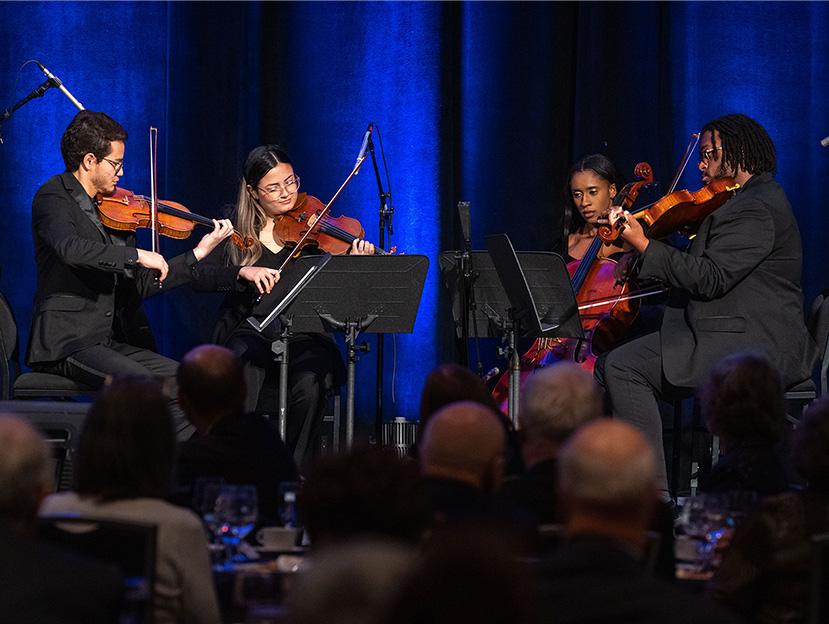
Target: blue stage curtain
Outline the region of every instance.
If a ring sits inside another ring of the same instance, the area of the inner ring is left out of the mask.
[[[519,250],[550,250],[560,245],[565,172],[575,156],[600,150],[614,158],[629,179],[637,162],[648,161],[665,193],[690,135],[711,119],[730,112],[745,112],[765,126],[778,146],[778,175],[798,216],[804,243],[803,285],[808,302],[828,283],[822,275],[826,201],[821,184],[829,172],[829,150],[818,144],[829,132],[826,71],[829,52],[823,31],[829,20],[827,3],[775,2],[574,3],[510,2],[0,2],[0,110],[10,107],[46,79],[33,65],[25,66],[15,87],[18,68],[33,57],[51,69],[87,108],[107,111],[129,131],[124,188],[146,193],[149,185],[148,126],[159,127],[159,195],[212,218],[235,200],[244,155],[259,143],[281,143],[291,155],[305,191],[327,202],[352,168],[367,124],[376,122],[375,149],[388,166],[394,211],[391,243],[404,252],[428,255],[431,264],[413,335],[385,337],[385,416],[416,416],[421,385],[431,368],[456,356],[453,321],[437,263],[439,252],[462,247],[455,204],[462,199],[471,203],[474,249],[484,249],[484,235],[507,232]],[[55,89],[16,111],[2,127],[5,144],[0,147],[0,192],[3,214],[0,287],[16,310],[24,346],[36,283],[30,228],[30,203],[35,190],[51,175],[62,170],[58,141],[76,109]],[[181,289],[147,303],[162,352],[175,358],[208,338],[219,298]],[[359,219],[371,241],[379,241],[377,184],[369,160],[331,209]],[[374,349],[358,363],[357,410],[359,432],[369,432],[374,418],[375,338],[364,336]],[[162,250],[171,255],[193,246],[206,230],[199,226],[187,241],[163,241]],[[492,340],[481,343],[484,370],[499,363]],[[699,189],[699,175],[692,161],[678,188]],[[379,161],[384,190],[388,190],[383,160]]]

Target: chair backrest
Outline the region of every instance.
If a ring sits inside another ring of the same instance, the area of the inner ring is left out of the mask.
[[[808,617],[808,624],[821,624],[829,621],[829,534],[812,535],[811,546],[810,579]]]
[[[829,383],[827,383],[827,371],[829,367],[829,290],[823,290],[812,303],[807,319],[808,331],[814,342],[812,354],[812,363],[816,361],[821,364],[819,382],[820,396],[826,396],[829,391]]]
[[[0,398],[7,401],[12,395],[12,387],[14,380],[19,374],[19,342],[17,324],[12,309],[4,295],[0,292],[0,370],[2,374],[2,388],[0,388]]]
[[[86,518],[75,516],[45,516],[40,519],[39,537],[57,543],[91,558],[118,564],[126,580],[125,611],[121,620],[143,624],[150,624],[154,621],[153,606],[156,560],[157,526],[117,520]]]

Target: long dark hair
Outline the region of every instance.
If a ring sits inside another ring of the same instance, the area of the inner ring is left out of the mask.
[[[262,246],[259,240],[259,233],[267,223],[267,216],[257,200],[248,191],[248,186],[256,187],[265,175],[272,169],[281,163],[291,164],[290,156],[279,146],[274,144],[257,146],[248,154],[243,167],[242,178],[232,219],[236,230],[244,237],[249,236],[254,240],[254,244],[247,250],[240,250],[234,245],[225,245],[226,259],[230,265],[252,266],[260,258],[262,251]]]

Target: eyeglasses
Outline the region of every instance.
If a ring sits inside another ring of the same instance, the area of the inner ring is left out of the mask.
[[[712,148],[702,151],[700,155],[697,160],[698,164],[707,164],[710,159],[713,155],[715,151],[721,150],[724,148],[720,146],[721,147],[716,147]]]
[[[112,160],[107,158],[101,158],[105,161],[112,165],[114,169],[114,174],[118,174],[122,172],[124,163],[123,160],[119,161]]]
[[[275,184],[266,188],[256,187],[260,192],[266,196],[268,196],[285,193],[290,194],[294,193],[298,188],[300,180],[299,176],[293,175],[285,180],[283,184]]]

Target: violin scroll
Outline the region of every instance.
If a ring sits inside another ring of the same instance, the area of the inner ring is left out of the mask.
[[[637,164],[634,170],[634,175],[637,182],[630,183],[625,186],[620,194],[615,197],[613,203],[614,207],[620,207],[625,210],[629,209],[633,204],[638,196],[639,190],[644,186],[653,182],[653,173],[649,163],[642,162]],[[624,219],[620,219],[611,225],[601,225],[598,230],[598,235],[601,240],[606,243],[613,243],[618,240],[621,234],[621,229],[624,224]]]

